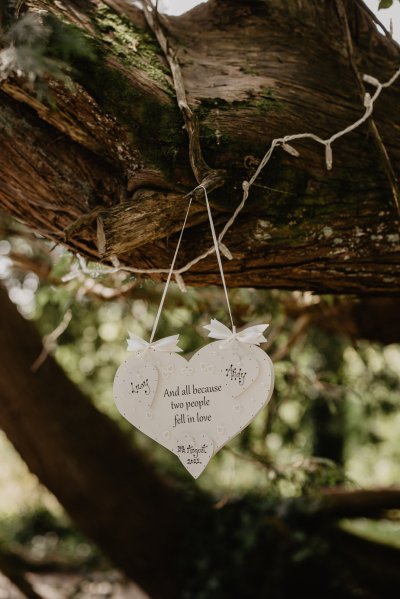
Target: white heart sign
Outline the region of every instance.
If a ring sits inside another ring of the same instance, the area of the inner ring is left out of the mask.
[[[174,453],[195,479],[199,476],[215,453],[250,423],[270,399],[273,390],[274,376],[272,362],[265,352],[255,345],[232,340],[228,343],[219,341],[213,342],[199,350],[188,360],[173,352],[159,352],[152,349],[137,352],[118,368],[114,382],[114,397],[118,410],[131,423],[144,433]]]

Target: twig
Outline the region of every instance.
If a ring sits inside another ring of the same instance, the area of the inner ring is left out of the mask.
[[[235,450],[228,446],[224,446],[223,450],[231,454],[236,458],[251,464],[259,468],[268,473],[272,471],[277,474],[278,470],[269,462],[265,461],[259,457],[256,458],[248,455],[243,454]]]
[[[64,234],[64,238],[66,242],[75,234],[85,225],[90,223],[98,218],[99,214],[103,208],[99,206],[86,213],[77,219],[70,225],[65,229]]]
[[[383,167],[390,185],[394,204],[398,215],[400,218],[400,190],[394,169],[374,118],[371,116],[368,122],[369,128],[376,146],[381,158]],[[354,51],[352,37],[346,11],[342,0],[336,0],[336,4],[339,17],[342,22],[345,34],[349,61],[359,87],[361,100],[364,102],[366,95],[366,90],[360,73],[357,66]]]
[[[52,284],[56,284],[60,282],[58,278],[51,275],[52,264],[41,258],[37,259],[24,254],[11,251],[8,255],[9,259],[12,260],[14,268],[21,270],[35,273],[41,280],[45,280]]]
[[[43,343],[43,348],[41,352],[31,366],[31,371],[35,373],[43,364],[47,358],[50,352],[54,350],[57,344],[57,340],[67,328],[72,318],[72,312],[69,308],[65,313],[61,321],[55,329],[48,335],[44,338]]]
[[[311,323],[312,317],[311,313],[306,313],[299,316],[293,326],[291,334],[288,339],[286,343],[283,347],[279,348],[271,355],[271,359],[273,362],[282,360],[289,352]]]
[[[96,236],[97,242],[97,246],[98,252],[100,257],[103,257],[105,252],[106,246],[106,238],[104,228],[103,220],[100,215],[97,215],[96,220],[97,232]]]
[[[364,0],[355,0],[359,8],[370,17],[377,26],[381,28],[385,35],[393,44],[395,46],[400,49],[400,45],[394,38],[391,31],[388,30],[385,26],[369,7],[365,4]]]
[[[279,466],[259,455],[246,455],[235,450],[228,446],[224,446],[223,450],[231,454],[236,458],[248,463],[264,471],[270,477],[273,475],[281,477],[289,475],[293,472],[304,470],[308,472],[314,472],[320,468],[337,468],[335,462],[327,458],[315,456],[306,457],[284,465]]]

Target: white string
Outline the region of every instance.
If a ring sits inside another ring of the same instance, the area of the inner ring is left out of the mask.
[[[110,274],[121,271],[139,274],[158,274],[169,273],[177,275],[187,272],[190,268],[216,251],[217,246],[221,247],[222,240],[235,221],[242,210],[248,198],[250,188],[270,159],[275,149],[279,146],[291,155],[298,156],[299,152],[287,142],[302,139],[310,139],[325,146],[325,152],[326,166],[329,171],[332,167],[333,156],[331,146],[334,141],[359,127],[363,123],[370,117],[374,109],[374,104],[384,88],[390,87],[400,76],[400,67],[389,80],[383,83],[374,77],[365,74],[362,80],[377,88],[372,96],[366,92],[364,99],[365,112],[359,119],[326,139],[320,137],[312,133],[302,133],[284,136],[273,140],[251,179],[242,183],[243,192],[242,199],[231,217],[223,228],[217,239],[217,244],[211,247],[190,261],[182,267],[173,271],[164,268],[154,269],[142,269],[126,266],[116,266],[112,268],[98,269],[89,269],[86,265],[82,268],[82,258],[79,259],[81,272],[93,276],[98,276],[104,274]],[[65,276],[63,280],[67,281],[79,275],[78,271],[73,271]]]
[[[231,322],[232,326],[232,332],[235,333],[236,332],[236,328],[234,324],[228,293],[226,284],[224,274],[220,252],[213,221],[210,207],[208,197],[207,191],[204,185],[200,184],[198,187],[203,189],[205,197],[206,204],[210,225],[215,250],[221,277],[225,295],[226,301]]]
[[[164,287],[163,293],[160,302],[153,326],[150,338],[150,344],[152,343],[155,335],[156,331],[163,307],[164,302],[168,289],[172,274],[173,274],[176,260],[179,250],[184,231],[188,217],[192,201],[192,199],[190,199],[184,220],[175,251]]]

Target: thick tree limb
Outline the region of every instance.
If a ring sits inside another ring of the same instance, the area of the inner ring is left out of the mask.
[[[400,307],[400,301],[398,297],[364,298],[360,301],[341,300],[333,304],[329,304],[322,300],[319,302],[306,305],[293,299],[286,301],[284,307],[286,314],[292,318],[298,319],[308,315],[309,323],[317,326],[330,333],[346,335],[353,340],[362,339],[388,344],[400,342],[400,321],[399,317]]]
[[[338,488],[327,490],[323,496],[321,501],[315,511],[316,514],[332,518],[368,518],[385,517],[385,512],[400,509],[400,488],[394,488],[371,489],[355,490],[349,490]]]
[[[63,242],[65,229],[101,208],[107,256],[117,255],[122,263],[139,268],[169,268],[175,234],[183,218],[172,204],[196,185],[187,154],[187,144],[170,79],[157,45],[150,39],[142,12],[120,0],[112,0],[119,14],[97,0],[80,2],[79,8],[68,0],[46,7],[96,40],[99,57],[92,62],[81,59],[74,64],[75,93],[51,81],[57,109],[48,109],[18,80],[8,80],[1,89],[0,141],[4,150],[0,159],[0,206],[47,236]],[[260,2],[213,0],[182,17],[169,19],[168,34],[173,37],[186,91],[188,107],[198,119],[205,162],[227,171],[227,184],[211,196],[215,208],[220,210],[218,226],[222,226],[239,202],[242,180],[250,177],[271,138],[307,130],[325,136],[356,120],[360,113],[359,95],[344,43],[342,26],[332,2],[291,3],[283,0]],[[319,148],[307,143],[297,144],[302,156],[296,159],[279,151],[254,186],[246,209],[224,240],[234,256],[226,268],[228,285],[304,289],[335,293],[378,294],[400,293],[400,242],[397,219],[391,202],[391,190],[365,127],[344,138],[335,145],[334,170],[328,174]],[[378,33],[370,16],[356,2],[345,4],[350,27],[358,32],[352,41],[363,71],[386,80],[400,61],[399,49],[390,39]],[[400,163],[398,120],[399,83],[382,93],[374,117],[396,174]],[[179,267],[210,246],[205,210],[200,208],[185,239]],[[72,235],[67,245],[94,259],[99,258],[94,224],[90,222]],[[184,278],[187,283],[199,284],[220,283],[214,256],[198,263]],[[128,206],[140,213],[142,198],[147,197],[143,218],[133,218],[130,230],[123,226]],[[44,8],[40,0],[32,0],[31,7]],[[120,40],[133,39],[129,46]]]
[[[25,321],[10,302],[5,291],[0,288],[0,346],[2,369],[0,384],[1,403],[0,412],[0,425],[29,467],[60,501],[78,525],[111,557],[113,561],[141,585],[154,598],[175,599],[176,552],[179,541],[179,527],[177,517],[179,498],[164,480],[160,479],[141,453],[133,449],[114,423],[94,407],[69,380],[52,358],[48,357],[37,372],[32,373],[31,366],[43,347],[41,339],[31,323]],[[153,574],[157,563],[157,577]]]
[[[289,500],[287,506],[287,513],[306,518],[315,520],[324,519],[331,520],[349,518],[387,518],[391,511],[400,510],[400,488],[392,488],[351,490],[338,487],[321,490],[321,495],[313,501],[313,500],[301,498]]]

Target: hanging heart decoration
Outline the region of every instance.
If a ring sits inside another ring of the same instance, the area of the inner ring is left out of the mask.
[[[220,339],[200,349],[188,360],[174,352],[163,351],[157,346],[138,351],[118,368],[114,383],[114,398],[119,411],[127,420],[141,431],[174,453],[190,473],[197,479],[213,455],[233,437],[248,425],[269,400],[273,389],[274,375],[272,364],[267,354],[249,340],[260,338],[260,326],[247,328],[241,333],[233,334],[217,320],[207,327],[212,335],[222,331]]]
[[[254,325],[236,333],[217,240],[206,190],[201,184],[204,192],[209,220],[232,329],[214,319],[205,327],[209,332],[209,337],[217,340],[202,348],[188,360],[179,355],[178,334],[157,341],[153,341],[175,264],[191,204],[190,200],[153,326],[149,342],[131,333],[128,342],[128,350],[135,353],[118,368],[114,381],[114,398],[118,409],[125,418],[145,434],[174,453],[195,479],[201,474],[214,454],[233,437],[249,424],[271,398],[274,381],[274,370],[270,359],[258,345],[266,341],[263,334],[268,325]]]

